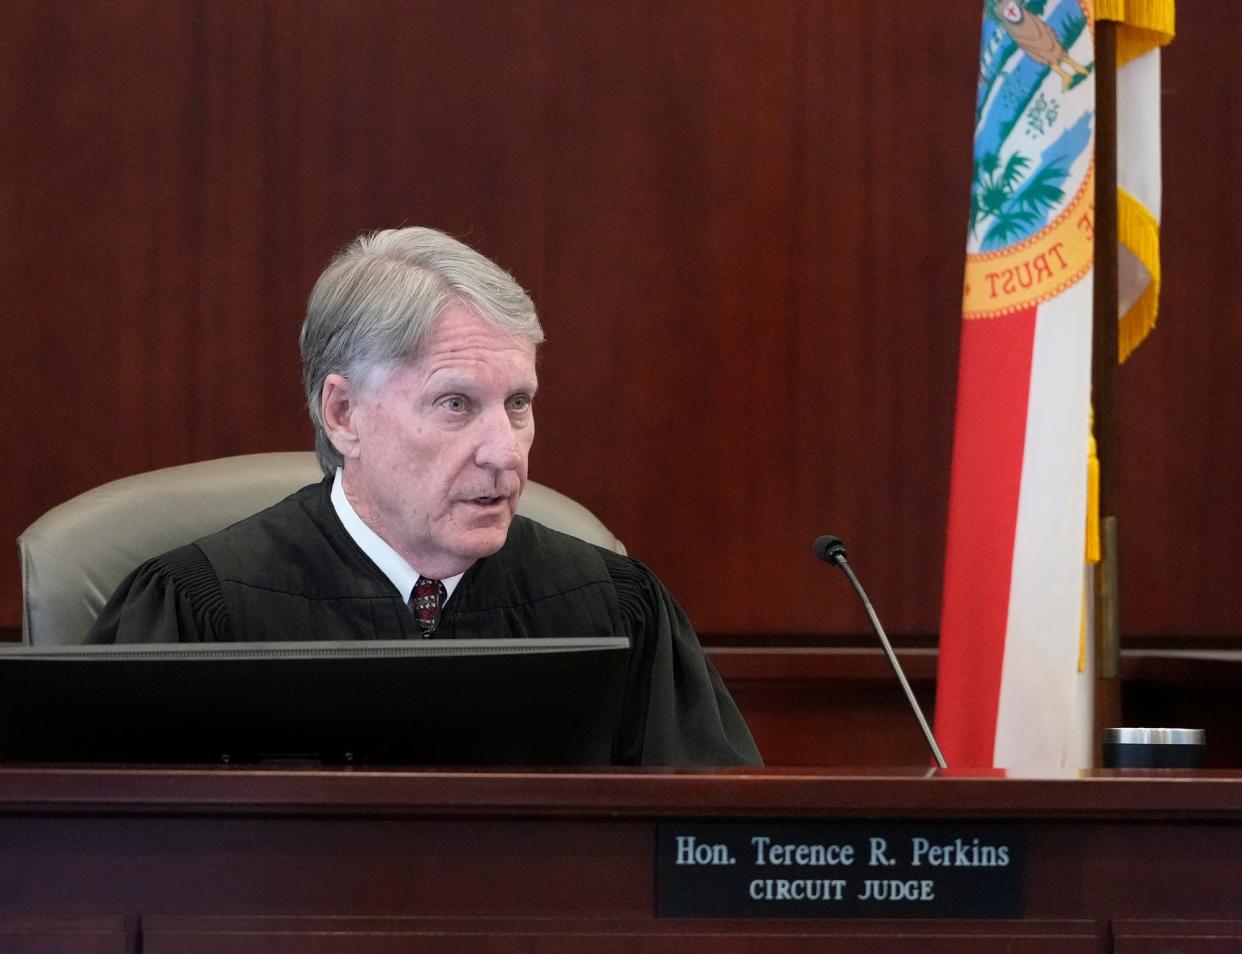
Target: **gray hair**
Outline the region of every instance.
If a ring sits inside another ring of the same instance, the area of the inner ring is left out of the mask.
[[[493,326],[538,346],[545,339],[532,300],[507,271],[456,239],[432,229],[414,227],[362,235],[337,256],[319,278],[311,293],[300,339],[304,386],[315,434],[317,459],[325,474],[332,474],[344,461],[325,433],[320,407],[323,383],[328,373],[339,373],[363,390],[377,386],[398,363],[416,359],[437,318],[447,306],[462,304]]]

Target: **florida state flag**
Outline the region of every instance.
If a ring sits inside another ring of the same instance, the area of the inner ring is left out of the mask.
[[[950,767],[1056,768],[1090,764],[1090,672],[1080,666],[1080,635],[1083,630],[1090,403],[1095,120],[1093,14],[1090,0],[984,0],[971,200],[935,729]]]

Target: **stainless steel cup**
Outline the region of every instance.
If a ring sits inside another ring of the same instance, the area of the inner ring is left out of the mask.
[[[1203,768],[1206,735],[1202,729],[1131,727],[1117,727],[1104,729],[1103,762],[1104,768],[1165,769],[1190,769]]]

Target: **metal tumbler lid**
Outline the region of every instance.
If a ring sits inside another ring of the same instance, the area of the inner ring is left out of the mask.
[[[1203,729],[1134,727],[1115,727],[1104,729],[1104,742],[1114,744],[1149,745],[1159,744],[1166,745],[1204,745],[1205,734]]]

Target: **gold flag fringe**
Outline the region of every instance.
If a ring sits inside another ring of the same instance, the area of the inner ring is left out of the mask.
[[[1118,187],[1118,243],[1131,251],[1148,272],[1149,281],[1134,305],[1121,317],[1118,335],[1118,360],[1123,363],[1154,328],[1158,317],[1158,305],[1161,282],[1159,223],[1142,203],[1124,189]]]
[[[1121,26],[1117,34],[1117,68],[1121,67],[1152,49],[1166,44],[1172,40],[1175,32],[1175,0],[1096,0],[1096,20],[1110,20],[1118,22]]]
[[[1088,448],[1086,527],[1085,542],[1085,562],[1089,564],[1099,564],[1101,557],[1100,516],[1100,468],[1094,431],[1094,413],[1092,409]],[[1082,604],[1082,611],[1080,615],[1080,638],[1078,662],[1078,672],[1085,672],[1088,640],[1088,605],[1086,587],[1091,579],[1091,574],[1084,574],[1084,584]]]
[[[1093,411],[1092,413],[1092,431],[1089,435],[1088,453],[1087,492],[1087,513],[1085,561],[1092,564],[1100,562],[1101,552],[1099,511],[1100,487],[1100,468],[1095,437],[1093,431]]]

